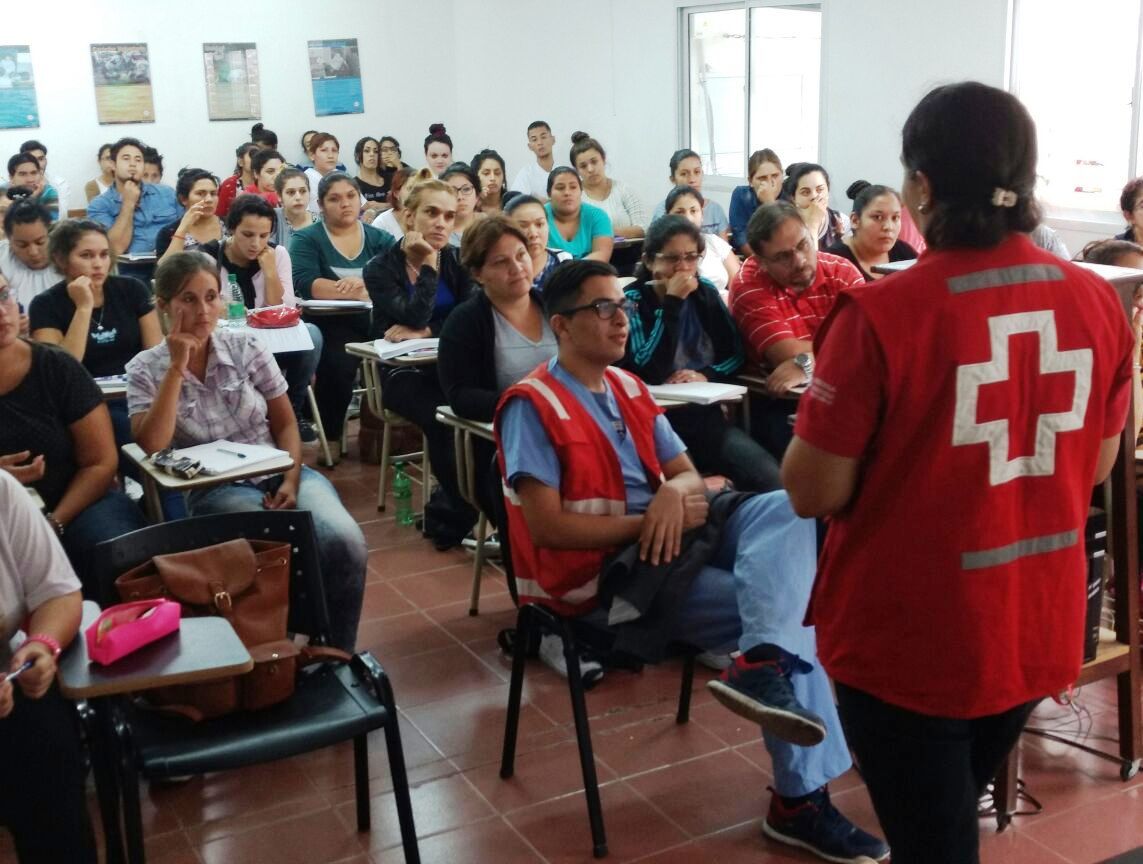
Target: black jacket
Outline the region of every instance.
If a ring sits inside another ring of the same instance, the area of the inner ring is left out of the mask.
[[[445,316],[433,317],[439,275],[451,287],[458,306],[473,293],[472,283],[458,259],[456,250],[448,245],[440,251],[440,274],[427,264],[422,266],[414,285],[410,286],[407,278],[406,257],[402,244],[398,243],[372,258],[364,267],[363,278],[373,306],[370,333],[370,339],[382,338],[389,327],[399,324],[416,329],[430,328],[433,335],[439,335]]]
[[[450,406],[458,416],[477,421],[492,422],[501,392],[497,385],[495,362],[495,333],[492,304],[483,291],[476,287],[468,300],[454,308],[441,328],[437,367],[441,386]],[[541,294],[533,289],[530,294],[532,300],[542,308]]]
[[[684,300],[671,296],[660,299],[653,286],[641,278],[625,287],[625,295],[637,308],[630,318],[628,340],[624,357],[619,365],[637,375],[650,385],[663,384],[676,369],[675,358],[680,332],[680,317],[685,303],[693,305],[714,349],[715,360],[712,366],[699,370],[710,380],[725,380],[740,369],[745,359],[738,328],[717,291],[710,283],[700,279],[697,289]]]

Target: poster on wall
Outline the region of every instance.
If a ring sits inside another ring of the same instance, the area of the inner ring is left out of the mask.
[[[0,128],[27,128],[39,126],[39,119],[30,51],[27,45],[0,45]]]
[[[148,47],[145,43],[118,43],[114,44],[92,44],[90,48],[93,70],[98,120],[99,124],[150,123],[155,121]]]
[[[257,49],[255,43],[203,43],[204,72],[207,90],[208,120],[240,120],[261,119],[260,94],[260,81]]]
[[[308,42],[309,59],[315,112],[317,116],[364,113],[363,97],[357,39],[317,40]]]

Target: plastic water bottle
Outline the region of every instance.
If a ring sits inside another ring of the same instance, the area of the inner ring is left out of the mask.
[[[232,272],[228,276],[229,286],[229,293],[227,305],[227,325],[234,328],[246,326],[246,311],[245,300],[236,275]]]
[[[415,520],[412,510],[412,496],[411,481],[407,473],[403,462],[395,462],[394,467],[394,473],[392,483],[392,491],[395,504],[395,520],[398,525],[412,526]]]

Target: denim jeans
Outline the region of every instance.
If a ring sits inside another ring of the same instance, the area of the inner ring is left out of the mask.
[[[309,511],[313,519],[331,628],[330,638],[334,646],[351,652],[355,649],[357,629],[361,612],[366,570],[367,548],[361,529],[343,506],[336,490],[323,475],[303,465],[297,497],[297,509]],[[264,493],[281,485],[281,475],[256,483],[240,482],[194,491],[187,498],[192,515],[262,510]]]
[[[66,527],[62,541],[65,550],[82,584],[84,596],[102,602],[106,600],[100,587],[107,587],[91,584],[94,577],[90,570],[94,547],[100,542],[114,538],[146,526],[146,521],[140,508],[123,493],[117,490],[112,490],[76,515]]]
[[[133,479],[143,484],[143,472],[133,461],[122,453],[122,445],[134,442],[125,398],[107,401],[112,423],[116,446],[119,450],[119,474]],[[165,521],[174,521],[187,517],[187,511],[183,493],[174,491],[165,491],[159,490],[161,508]]]
[[[315,395],[318,405],[321,420],[327,436],[331,440],[340,439],[348,408],[351,401],[360,358],[348,354],[345,350],[346,343],[368,340],[369,312],[348,315],[324,315],[314,321],[323,334],[323,344],[316,373]]]
[[[720,405],[707,406],[695,405],[673,408],[665,414],[672,427],[683,441],[698,470],[706,474],[715,473],[724,475],[741,491],[768,492],[782,489],[777,459],[740,427],[733,424],[724,416]]]
[[[307,408],[306,391],[316,372],[323,348],[324,338],[321,329],[307,321],[306,325],[314,345],[313,349],[308,351],[295,351],[279,353],[274,355],[288,386],[288,397],[296,415],[301,418]],[[336,431],[340,435],[340,425]]]
[[[796,659],[791,680],[798,701],[826,721],[827,739],[813,747],[802,747],[765,735],[765,743],[773,759],[774,787],[780,795],[793,797],[808,794],[849,770],[851,761],[828,678],[817,660],[815,630],[802,624],[816,572],[815,521],[797,517],[783,491],[754,496],[740,505],[724,527],[719,550],[693,581],[681,618],[677,639],[706,649],[727,652],[735,648],[744,651],[762,644],[774,644]]]

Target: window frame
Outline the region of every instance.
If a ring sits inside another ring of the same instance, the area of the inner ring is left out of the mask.
[[[734,2],[715,2],[705,3],[692,1],[686,5],[678,5],[677,46],[678,91],[680,95],[677,130],[679,148],[692,147],[690,78],[691,72],[691,36],[690,15],[698,13],[742,10],[745,17],[745,68],[743,146],[744,159],[741,175],[713,174],[706,175],[706,181],[714,188],[728,191],[735,186],[747,182],[745,163],[752,151],[750,145],[752,78],[751,9],[777,7],[781,8],[806,7],[815,9],[822,15],[821,40],[822,44],[819,65],[817,151],[817,161],[825,165],[825,103],[827,48],[826,10],[829,0],[738,0]]]

